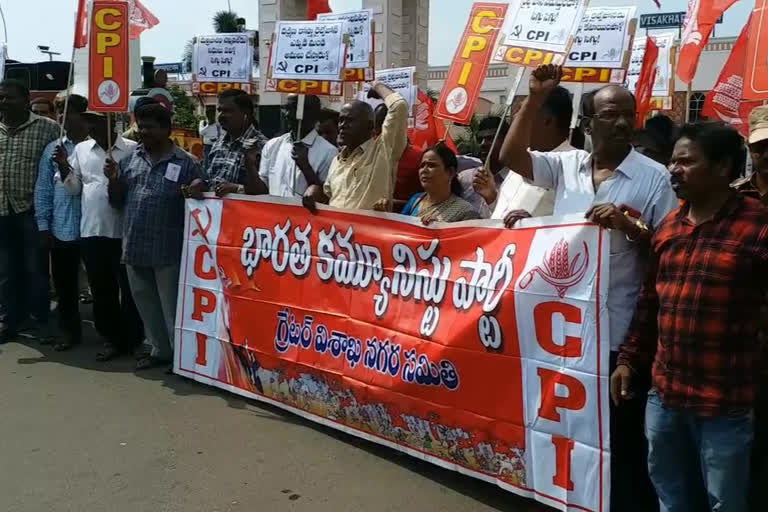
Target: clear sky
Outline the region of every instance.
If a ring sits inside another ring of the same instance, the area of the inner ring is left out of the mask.
[[[69,60],[73,36],[74,16],[78,0],[0,0],[7,24],[9,58],[27,62],[46,59],[37,49],[38,45],[50,46],[52,51],[62,52],[61,60]],[[144,33],[142,40],[142,55],[154,55],[159,63],[179,61],[185,42],[193,36],[212,32],[211,19],[215,12],[227,8],[227,0],[141,0],[160,20],[159,25]],[[431,0],[430,22],[429,59],[431,65],[444,65],[450,62],[463,29],[473,0]],[[716,28],[716,36],[737,36],[754,4],[748,0],[739,0],[725,15],[724,23]],[[687,0],[661,0],[663,8],[659,10],[651,0],[593,0],[592,5],[637,5],[640,13],[685,11]],[[230,0],[232,9],[247,20],[247,28],[257,28],[258,12],[258,0]],[[341,12],[360,8],[363,0],[330,0],[333,11]]]

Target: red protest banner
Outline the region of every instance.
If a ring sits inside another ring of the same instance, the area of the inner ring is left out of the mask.
[[[474,3],[470,15],[442,90],[434,117],[462,124],[469,124],[489,65],[491,55],[498,32],[503,23],[508,4],[486,3]]]
[[[659,49],[653,37],[648,37],[645,48],[645,52],[641,69],[636,88],[635,94],[637,105],[637,115],[636,122],[638,128],[642,128],[649,110],[655,81],[657,72],[657,62],[659,54]]]
[[[76,16],[74,47],[77,48],[83,48],[87,45],[88,39],[88,14],[86,0],[79,0],[78,4],[78,8]]]
[[[742,101],[744,85],[744,73],[746,65],[747,40],[749,36],[752,17],[750,17],[735,44],[728,59],[725,64],[713,89],[706,96],[702,112],[705,116],[723,121],[732,125],[741,132],[743,136],[748,136],[749,128],[748,117],[754,107],[761,105],[761,101]]]
[[[450,136],[446,131],[444,123],[435,119],[434,115],[435,103],[425,92],[420,89],[418,91],[416,104],[413,109],[414,113],[414,126],[408,128],[408,138],[412,146],[422,151],[434,145],[441,140],[445,140],[445,143],[455,152],[457,152],[455,145]]]
[[[708,41],[713,28],[719,18],[737,0],[689,0],[686,21],[681,39],[681,47],[676,74],[685,83],[690,83],[695,75],[701,53]]]
[[[535,227],[508,230],[477,222],[423,226],[418,218],[323,208],[313,216],[297,202],[281,198],[211,199],[187,201],[173,370],[183,376],[281,407],[311,420],[390,447],[565,510],[607,512],[609,488],[607,361],[605,295],[609,246],[605,233],[593,224],[552,220]]]
[[[751,100],[768,100],[768,0],[756,0],[755,8],[752,14],[752,22],[746,50],[746,63],[744,71],[744,85],[743,98]]]
[[[128,4],[121,1],[94,0],[92,10],[92,18],[89,51],[89,110],[104,112],[122,112],[128,110],[129,98],[129,27]]]

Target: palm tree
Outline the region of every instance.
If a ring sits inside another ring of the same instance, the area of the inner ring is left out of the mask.
[[[241,19],[234,11],[218,11],[214,16],[212,20],[213,28],[216,33],[234,33],[244,31],[244,27],[237,21]],[[182,55],[182,68],[184,72],[192,72],[192,56],[194,48],[194,39],[190,39],[185,45]],[[259,33],[255,30],[254,37],[254,63],[257,67],[259,63],[259,53],[258,49]]]
[[[502,117],[506,110],[502,107],[493,110],[487,114],[481,115],[473,115],[469,125],[461,126],[456,126],[464,129],[464,133],[454,139],[459,154],[463,154],[476,155],[481,153],[480,146],[480,141],[478,137],[480,124],[483,120],[489,117]]]

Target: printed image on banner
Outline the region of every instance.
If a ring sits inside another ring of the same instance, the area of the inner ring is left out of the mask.
[[[548,0],[522,0],[507,18],[502,30],[504,37],[501,42],[503,46],[534,49],[551,51],[557,54],[564,54],[568,46],[571,37],[577,32],[578,26],[583,16],[587,0],[563,0],[555,2]]]
[[[435,113],[435,117],[461,124],[468,124],[471,120],[490,61],[499,30],[504,21],[508,5],[496,3],[474,3],[468,21],[456,51],[441,92]]]
[[[296,21],[277,21],[276,25],[270,61],[270,79],[305,79],[335,81],[342,80],[345,61],[346,45],[344,41],[344,24],[340,22]]]
[[[129,87],[129,27],[128,4],[120,1],[96,1],[92,4],[92,12],[89,51],[89,110],[103,112],[124,112],[128,110],[130,92]]]
[[[342,22],[344,26],[344,32],[348,37],[345,68],[348,70],[361,69],[366,71],[361,78],[359,75],[351,75],[359,81],[373,79],[374,62],[373,43],[373,9],[362,9],[364,10],[342,13],[330,13],[318,15],[317,21],[325,21]]]
[[[375,75],[375,81],[384,83],[394,91],[399,93],[405,99],[408,104],[409,112],[412,116],[413,108],[417,101],[418,88],[415,83],[415,77],[416,67],[411,67],[406,67],[376,70]],[[371,103],[373,108],[384,102],[379,99],[368,98],[368,93],[371,88],[371,83],[364,83],[361,91],[358,95],[358,99]]]
[[[186,226],[176,329],[174,371],[181,375],[278,406],[309,419],[497,485],[561,509],[608,512],[609,438],[608,424],[607,271],[609,245],[601,229],[581,219],[550,219],[509,231],[487,220],[425,227],[416,218],[323,208],[312,216],[296,201],[278,198],[186,200]]]
[[[193,67],[196,82],[250,82],[253,62],[253,43],[248,33],[223,33],[214,35],[198,36],[195,40],[193,55]]]
[[[746,64],[744,76],[744,99],[759,100],[768,100],[768,36],[768,0],[756,0],[752,16],[752,23],[746,51]]]
[[[564,68],[562,82],[615,83],[624,83],[627,68],[630,61],[631,49],[630,45],[636,31],[635,7],[597,7],[586,9],[575,36],[573,44]],[[555,62],[558,52],[509,46],[498,46],[495,51],[493,61],[530,67]]]
[[[659,50],[657,62],[657,68],[653,91],[653,98],[670,97],[675,93],[674,86],[673,63],[674,55],[673,48],[675,37],[675,33],[664,33],[653,36]],[[626,79],[625,86],[631,91],[636,90],[638,80],[642,66],[645,51],[646,41],[647,37],[639,37],[634,40],[632,48],[632,53]]]

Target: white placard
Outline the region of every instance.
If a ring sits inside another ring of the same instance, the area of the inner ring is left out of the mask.
[[[586,0],[522,0],[517,7],[507,14],[506,20],[502,28],[502,45],[551,51],[557,53],[564,53],[566,49],[570,36],[576,33],[578,25],[584,14]]]
[[[252,41],[247,33],[223,33],[214,35],[198,36],[195,42],[193,54],[193,69],[196,81],[203,82],[250,82],[253,59],[253,46]]]
[[[307,79],[337,81],[341,79],[345,61],[344,27],[342,22],[296,21],[277,21],[275,29],[275,38],[271,61],[271,79]]]
[[[652,36],[654,39],[659,49],[656,78],[652,95],[654,97],[664,97],[671,96],[674,91],[670,89],[673,70],[671,60],[671,53],[675,38],[675,33],[665,33]],[[629,67],[627,73],[626,86],[631,92],[635,92],[645,52],[647,37],[639,37],[634,40],[632,48],[632,53]]]
[[[318,21],[341,21],[344,25],[344,32],[348,37],[348,44],[345,68],[349,69],[363,69],[371,67],[370,56],[373,50],[372,45],[372,37],[371,30],[373,17],[373,13],[372,9],[362,9],[364,10],[342,13],[335,13],[321,14],[317,16]]]
[[[407,101],[409,108],[409,112],[411,112],[416,102],[418,91],[414,78],[415,72],[415,67],[402,67],[380,70],[376,70],[376,81],[384,83],[394,91],[399,93]],[[358,98],[369,103],[374,107],[382,101],[380,100],[373,100],[366,97],[371,87],[370,83],[364,83],[362,92],[360,92]]]
[[[598,7],[586,9],[577,33],[566,65],[576,67],[589,67],[619,69],[624,68],[624,57],[626,52],[630,51],[631,34],[629,30],[630,22],[635,16],[636,6],[627,7]]]

